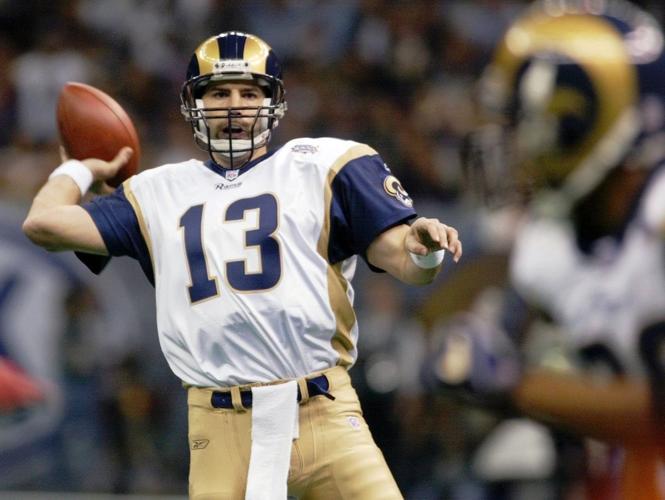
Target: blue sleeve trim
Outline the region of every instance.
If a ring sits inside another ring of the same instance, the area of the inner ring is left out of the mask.
[[[331,225],[328,252],[329,262],[333,264],[355,255],[360,255],[366,260],[366,252],[371,243],[382,233],[395,226],[416,217],[416,213],[412,206],[412,202],[397,179],[393,176],[379,155],[371,155],[354,159],[345,165],[336,176],[332,184],[332,198],[330,210]],[[370,269],[381,271],[371,265]]]
[[[100,196],[83,205],[84,209],[89,213],[98,229],[111,256],[128,256],[138,260],[143,271],[150,283],[154,285],[154,275],[148,247],[141,232],[139,222],[132,206],[125,196],[122,184],[115,192],[107,196]],[[110,257],[87,254],[83,257],[77,253],[78,258],[93,272],[97,274],[103,270]]]

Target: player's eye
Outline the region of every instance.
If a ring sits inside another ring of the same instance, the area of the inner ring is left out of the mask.
[[[207,97],[211,99],[224,99],[229,97],[229,93],[227,90],[223,89],[212,89],[206,93],[206,97]]]

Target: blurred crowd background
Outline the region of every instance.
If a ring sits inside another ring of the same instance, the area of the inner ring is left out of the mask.
[[[191,51],[208,36],[233,29],[251,32],[268,41],[284,64],[289,109],[272,142],[273,147],[298,136],[333,136],[366,142],[379,151],[414,199],[421,215],[436,216],[459,229],[465,246],[464,262],[447,268],[431,287],[413,289],[360,266],[356,284],[360,327],[359,360],[352,373],[367,419],[407,499],[557,498],[564,485],[574,484],[579,451],[573,438],[515,420],[506,423],[491,414],[424,391],[417,374],[435,331],[458,310],[481,308],[489,315],[504,298],[498,286],[505,279],[506,243],[502,237],[502,221],[479,213],[468,200],[459,156],[463,138],[478,122],[474,101],[476,83],[499,37],[527,1],[501,0],[0,0],[0,351],[47,385],[45,401],[19,411],[0,411],[0,490],[186,494],[187,486],[186,395],[160,354],[154,320],[152,291],[132,260],[118,259],[97,279],[69,254],[49,254],[27,243],[19,226],[36,191],[59,161],[55,111],[57,96],[65,81],[81,81],[97,86],[117,98],[135,121],[142,143],[141,169],[205,154],[195,149],[189,128],[179,113],[179,93]],[[665,8],[660,0],[636,2],[662,21]]]

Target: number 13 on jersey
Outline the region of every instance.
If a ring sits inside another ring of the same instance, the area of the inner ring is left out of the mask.
[[[224,265],[227,281],[231,288],[240,292],[247,292],[267,290],[275,286],[281,277],[281,266],[280,245],[275,233],[277,231],[279,218],[277,200],[273,195],[267,193],[255,197],[236,200],[228,207],[222,218],[222,224],[240,223],[244,222],[248,211],[257,211],[257,223],[255,227],[243,227],[244,244],[247,249],[254,248],[259,251],[260,270],[256,272],[248,272],[246,259],[225,260]],[[191,302],[196,303],[219,295],[218,276],[210,276],[207,261],[206,243],[203,238],[204,204],[198,204],[187,209],[180,219],[179,227],[183,229],[186,260],[191,280],[188,291]],[[214,216],[216,214],[206,214],[206,217]]]

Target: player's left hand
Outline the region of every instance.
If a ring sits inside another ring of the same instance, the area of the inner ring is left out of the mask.
[[[437,218],[431,218],[419,217],[410,227],[410,231],[406,234],[405,243],[407,251],[423,256],[442,249],[451,252],[454,261],[458,262],[462,255],[462,244],[459,238],[458,231],[454,228],[441,223]]]

